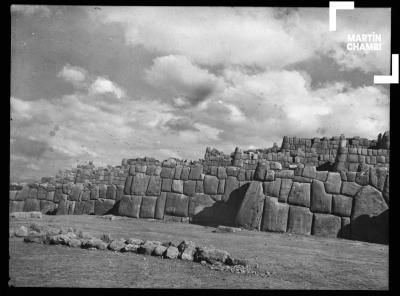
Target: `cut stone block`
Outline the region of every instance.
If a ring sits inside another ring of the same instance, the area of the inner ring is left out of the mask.
[[[123,216],[138,218],[140,213],[140,209],[142,198],[141,196],[136,196],[124,195],[120,201],[119,204],[118,211],[118,215]]]
[[[288,203],[295,205],[305,206],[306,207],[310,207],[310,184],[308,183],[303,183],[293,182],[293,183],[288,199]]]
[[[248,229],[260,229],[264,203],[264,196],[261,182],[253,181],[249,185],[242,202],[237,213],[235,221],[235,226],[242,227]]]
[[[170,215],[182,217],[186,217],[188,216],[188,212],[189,198],[186,196],[181,194],[168,192],[167,194],[165,208],[165,214]]]
[[[164,214],[166,199],[166,192],[161,192],[160,196],[157,199],[155,211],[155,215],[154,215],[156,219],[162,219],[164,218]]]
[[[107,199],[111,199],[115,200],[116,198],[116,186],[112,184],[113,185],[109,185],[107,186],[106,197]]]
[[[332,194],[327,194],[325,191],[324,183],[320,181],[315,179],[312,184],[312,185],[311,208],[309,209],[313,212],[320,213],[327,213],[327,214],[331,213],[332,198]]]
[[[325,189],[327,193],[340,194],[341,184],[341,178],[340,173],[334,172],[329,172],[328,175],[327,180],[325,183]]]
[[[340,216],[349,217],[350,217],[352,208],[352,205],[353,199],[350,197],[342,195],[334,195],[333,198],[333,214]]]
[[[142,196],[146,194],[147,188],[149,182],[150,176],[146,175],[143,173],[137,173],[133,178],[131,190],[131,195],[140,195]]]
[[[267,196],[265,200],[264,210],[263,215],[261,230],[263,231],[280,232],[286,232],[287,226],[289,208],[289,204],[279,203],[277,198]]]
[[[281,187],[279,195],[279,202],[281,202],[286,203],[290,192],[291,190],[292,185],[293,181],[290,179],[281,179]]]
[[[290,205],[289,208],[289,214],[287,232],[299,234],[309,235],[311,234],[311,230],[313,215],[308,208],[298,206],[294,206]]]
[[[263,182],[264,194],[268,196],[275,197],[279,197],[280,190],[281,186],[281,179],[276,179],[275,181],[265,182]]]
[[[188,181],[184,181],[183,188],[183,193],[188,196],[193,196],[195,195],[196,181],[192,180],[186,180]]]
[[[219,181],[217,177],[209,175],[206,175],[204,181],[204,193],[207,194],[214,195],[218,194],[218,189]]]
[[[362,186],[354,182],[343,182],[343,183],[341,191],[342,194],[347,195],[352,197],[360,190]]]
[[[224,201],[228,201],[231,193],[233,193],[231,192],[239,187],[239,182],[236,177],[230,176],[229,175],[225,181],[225,189],[224,193],[223,198]]]
[[[341,228],[341,218],[337,216],[328,214],[321,214],[315,213],[314,216],[313,227],[312,231],[313,235],[319,236],[330,237],[337,237]]]
[[[151,218],[153,219],[155,215],[155,211],[157,200],[157,196],[143,196],[142,199],[140,210],[140,218]]]

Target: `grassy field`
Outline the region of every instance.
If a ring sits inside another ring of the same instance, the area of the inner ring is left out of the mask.
[[[348,240],[313,237],[242,230],[235,233],[212,233],[214,228],[182,223],[167,223],[162,221],[121,218],[112,221],[98,216],[76,215],[68,216],[46,216],[42,219],[10,219],[10,228],[14,229],[22,225],[29,226],[32,222],[60,227],[76,227],[96,237],[108,232],[114,238],[138,238],[179,243],[182,240],[191,240],[199,245],[212,246],[226,250],[234,256],[248,259],[249,263],[259,271],[270,271],[270,276],[248,275],[212,270],[200,264],[176,259],[171,260],[131,253],[116,253],[108,251],[76,249],[67,247],[24,243],[21,238],[9,238],[10,261],[9,266],[10,285],[15,286],[68,287],[189,288],[260,289],[372,289],[377,290],[388,289],[388,246]]]

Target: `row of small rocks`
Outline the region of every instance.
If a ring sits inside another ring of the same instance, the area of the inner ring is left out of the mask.
[[[203,265],[207,265],[214,270],[222,270],[239,273],[251,273],[248,264],[246,260],[232,257],[227,251],[209,247],[203,247],[197,246],[191,241],[183,241],[177,245],[171,242],[163,242],[147,240],[145,241],[136,238],[122,239],[113,239],[108,235],[104,235],[100,238],[96,238],[89,235],[78,229],[59,229],[33,223],[28,227],[22,226],[15,231],[10,231],[10,237],[24,237],[24,242],[40,243],[52,245],[63,245],[71,247],[95,250],[109,250],[117,252],[133,252],[139,254],[157,256],[164,258],[171,259],[177,258],[190,261],[199,262]]]

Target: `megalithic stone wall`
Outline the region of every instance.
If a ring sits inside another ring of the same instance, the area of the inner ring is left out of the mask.
[[[39,211],[56,214],[94,214],[99,215],[110,213],[136,218],[165,219],[180,222],[188,222],[213,225],[222,224],[266,231],[348,238],[378,242],[387,242],[387,223],[389,174],[387,168],[371,168],[366,172],[340,172],[317,171],[315,166],[290,170],[270,169],[276,164],[263,162],[253,171],[242,170],[236,167],[210,167],[207,175],[202,165],[185,165],[175,164],[151,165],[141,164],[131,165],[124,185],[111,185],[61,184],[56,186],[28,185],[10,191],[10,211]]]
[[[272,161],[264,159],[262,154],[248,154],[237,148],[230,159],[226,156],[208,148],[205,159],[194,162],[171,160],[161,162],[152,158],[136,159],[124,159],[120,167],[99,170],[92,167],[81,167],[74,176],[75,183],[68,178],[43,178],[41,183],[10,186],[10,212],[27,211],[40,211],[44,213],[60,215],[71,214],[91,214],[100,215],[111,213],[136,218],[160,219],[209,225],[229,225],[264,231],[281,232],[344,238],[381,242],[387,242],[388,233],[389,185],[388,150],[380,149],[355,148],[340,144],[341,137],[338,143],[333,139],[330,145],[338,145],[334,171],[325,171],[317,170],[316,166],[298,166],[288,169],[283,161]],[[344,159],[341,155],[355,155],[364,157],[361,163],[357,159],[357,171],[353,171],[351,161],[347,157],[344,166],[338,164]],[[373,166],[365,163],[366,156],[375,156],[384,156],[385,161]],[[286,139],[286,143],[297,143],[297,140]],[[383,145],[388,149],[388,135]],[[319,142],[311,141],[311,146]],[[274,145],[273,150],[279,149]]]

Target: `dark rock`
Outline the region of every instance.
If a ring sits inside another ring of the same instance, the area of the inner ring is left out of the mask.
[[[29,198],[25,200],[24,205],[23,211],[25,212],[40,211],[40,201],[36,199]]]
[[[213,248],[201,247],[199,247],[195,257],[195,261],[200,262],[198,261],[203,261],[203,260],[211,264],[214,264],[218,262],[224,263],[231,257],[229,253],[227,251]]]
[[[233,191],[239,187],[239,182],[236,177],[230,176],[229,175],[225,181],[225,191],[223,197],[223,201],[228,201],[232,192]]]
[[[107,188],[106,194],[106,198],[109,199],[115,200],[116,198],[116,186],[112,184],[110,185],[108,185]]]
[[[172,181],[174,180],[170,179],[164,178],[166,179],[162,179],[162,182],[161,191],[166,192],[170,192],[172,187]]]

